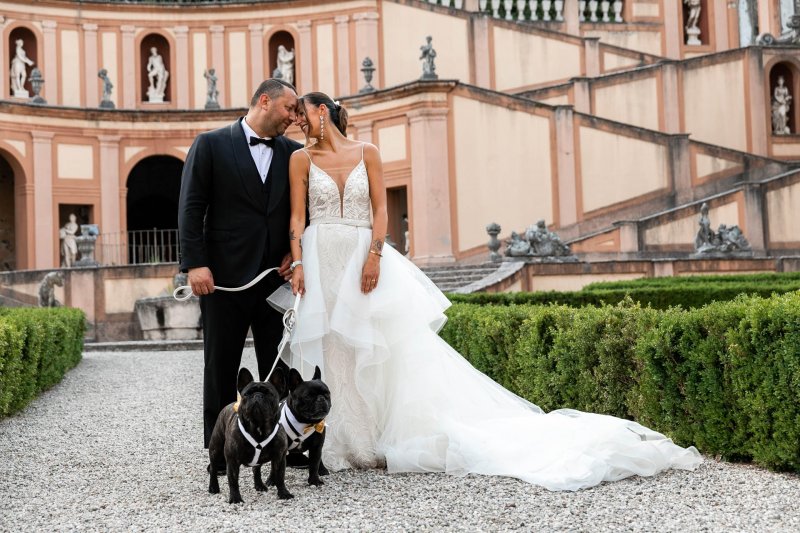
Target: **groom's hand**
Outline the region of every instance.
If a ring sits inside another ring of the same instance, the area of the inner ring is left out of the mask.
[[[290,253],[287,253],[283,259],[279,268],[278,274],[283,277],[285,281],[289,281],[292,277],[292,273],[290,267],[292,258]]]
[[[206,295],[214,292],[214,282],[212,274],[208,267],[199,267],[188,270],[188,281],[193,293],[198,296],[202,295]]]

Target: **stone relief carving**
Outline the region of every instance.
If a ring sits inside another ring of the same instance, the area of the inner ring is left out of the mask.
[[[701,31],[698,25],[702,8],[701,4],[701,0],[684,0],[684,4],[688,7],[688,12],[687,23],[685,28],[686,34],[686,45],[701,45],[702,43],[699,38]]]
[[[792,133],[788,124],[789,114],[792,98],[783,76],[779,76],[777,80],[777,84],[773,92],[772,109],[773,134],[777,135],[787,135]]]
[[[163,103],[166,89],[166,85],[169,77],[169,73],[166,69],[163,59],[155,46],[150,49],[151,54],[148,61],[146,69],[148,74],[149,85],[147,93],[149,103]]]
[[[695,239],[695,249],[698,254],[715,253],[726,253],[744,251],[750,251],[751,247],[738,226],[739,225],[728,226],[721,223],[716,233],[711,228],[711,224],[708,214],[709,208],[707,203],[703,203],[701,207],[701,215],[699,223],[700,227]]]
[[[24,41],[20,39],[15,40],[16,48],[15,55],[11,63],[10,76],[12,93],[14,97],[25,98],[29,98],[29,92],[24,87],[27,77],[27,71],[26,66],[34,67],[34,62],[28,58],[24,49]]]
[[[295,54],[294,49],[288,50],[284,45],[279,45],[277,53],[277,69],[280,70],[281,74],[280,78],[292,85],[294,85],[294,64]]]
[[[438,79],[438,75],[435,72],[435,64],[436,52],[432,46],[432,36],[427,36],[426,38],[427,44],[420,46],[421,54],[419,59],[423,61],[423,73],[420,79],[429,80],[433,80]]]
[[[40,283],[38,294],[38,305],[41,307],[58,307],[62,305],[55,297],[55,286],[63,286],[64,280],[62,273],[57,271],[47,273]]]

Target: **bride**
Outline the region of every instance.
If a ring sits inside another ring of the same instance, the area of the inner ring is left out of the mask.
[[[320,364],[332,398],[323,459],[330,469],[386,467],[389,472],[438,472],[510,476],[554,490],[575,490],[635,475],[649,476],[669,468],[693,469],[703,461],[695,447],[681,448],[663,435],[632,421],[565,409],[548,413],[508,391],[474,368],[438,336],[449,301],[418,268],[383,241],[387,230],[386,198],[380,154],[375,146],[346,138],[347,111],[325,94],[314,92],[299,99],[298,123],[311,145],[292,154],[290,162],[292,290],[303,295],[291,341],[291,365],[306,370]]]

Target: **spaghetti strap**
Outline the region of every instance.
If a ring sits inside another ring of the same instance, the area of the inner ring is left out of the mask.
[[[364,142],[362,142],[361,145],[362,149],[361,160],[362,162],[364,159],[364,147],[366,143]]]
[[[308,158],[311,163],[313,163],[313,161],[310,155],[306,149],[307,148],[301,148],[300,151],[302,151]]]

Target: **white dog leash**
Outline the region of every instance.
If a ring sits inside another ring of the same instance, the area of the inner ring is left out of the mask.
[[[296,317],[301,299],[301,295],[299,291],[295,298],[293,307],[286,310],[282,319],[284,330],[282,338],[279,344],[277,353],[271,369],[263,381],[268,381],[276,366],[282,352],[290,340],[292,330],[296,322]],[[270,273],[278,270],[278,266],[262,272],[248,284],[238,287],[233,288],[217,286],[213,287],[218,290],[233,292],[243,291],[252,287]],[[184,285],[176,288],[173,292],[173,298],[179,301],[186,301],[194,295],[190,285]],[[185,292],[183,296],[179,295]]]

